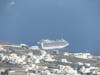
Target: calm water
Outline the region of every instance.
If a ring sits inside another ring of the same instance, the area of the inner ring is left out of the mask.
[[[51,39],[58,39],[63,38],[69,41],[70,42],[70,46],[66,49],[69,49],[76,52],[83,51],[88,51],[92,53],[99,53],[100,51],[100,0],[81,0],[83,1],[77,0],[0,0],[0,40],[1,40],[13,43],[25,43],[31,45],[32,45],[36,44],[36,42],[42,39],[48,38]]]

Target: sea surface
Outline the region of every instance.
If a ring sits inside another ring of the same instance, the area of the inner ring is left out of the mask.
[[[29,45],[36,45],[39,40],[44,39],[59,39],[63,38],[68,41],[69,41],[70,45],[65,49],[75,52],[90,52],[96,54],[100,54],[100,0],[0,0],[0,40],[12,43],[25,43]]]

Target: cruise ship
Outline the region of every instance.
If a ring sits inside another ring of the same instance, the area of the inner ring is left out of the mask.
[[[47,49],[45,50],[52,49],[60,49],[68,46],[69,45],[68,41],[64,40],[65,39],[57,40],[53,40],[45,39],[47,40],[42,40],[39,42],[41,45],[42,49]]]

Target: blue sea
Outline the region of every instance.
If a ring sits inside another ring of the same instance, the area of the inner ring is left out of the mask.
[[[52,39],[52,40],[64,38],[66,40],[70,43],[69,47],[66,48],[66,50],[69,50],[73,52],[90,52],[94,54],[100,54],[100,0],[0,0],[0,40],[3,41],[4,41],[17,44],[21,43],[25,43],[29,45],[29,46],[33,45],[37,45],[37,42],[42,39]]]

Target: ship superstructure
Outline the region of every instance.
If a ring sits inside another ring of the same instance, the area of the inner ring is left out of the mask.
[[[45,39],[47,40],[43,40],[40,42],[42,49],[47,49],[45,50],[52,49],[60,49],[68,46],[69,45],[68,41],[64,40],[65,39],[57,40],[53,40]]]

